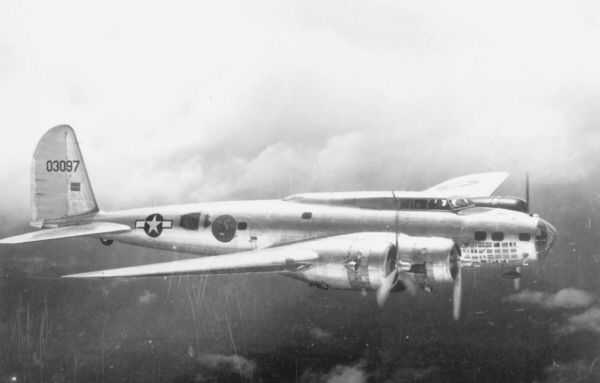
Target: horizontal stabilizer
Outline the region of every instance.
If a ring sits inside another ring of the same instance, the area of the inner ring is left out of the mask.
[[[53,229],[48,229],[11,237],[0,240],[0,244],[14,244],[58,239],[75,237],[99,235],[104,234],[109,234],[122,233],[132,230],[129,226],[120,224],[105,222],[97,222],[85,224],[61,227]]]
[[[64,276],[68,278],[114,278],[137,277],[152,277],[186,275],[224,274],[234,274],[264,272],[275,272],[298,271],[311,267],[319,258],[318,254],[310,250],[291,248],[272,249],[198,258],[185,260],[106,270]]]
[[[449,197],[477,197],[490,196],[505,180],[508,176],[508,173],[504,172],[487,172],[458,177],[449,180],[425,190],[428,193],[442,195]]]

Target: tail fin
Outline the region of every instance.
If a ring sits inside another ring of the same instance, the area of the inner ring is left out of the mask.
[[[94,214],[99,211],[74,131],[69,125],[59,125],[46,132],[37,145],[34,155],[31,169],[32,225],[37,227],[46,226],[46,220],[56,221],[57,225],[71,217]]]

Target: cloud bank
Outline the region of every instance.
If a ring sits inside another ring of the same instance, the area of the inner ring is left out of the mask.
[[[600,52],[589,47],[600,46],[600,6],[591,0],[575,4],[507,2],[500,6],[470,2],[348,4],[342,1],[313,4],[223,2],[178,4],[167,7],[151,1],[142,8],[110,0],[97,7],[66,0],[29,7],[10,3],[0,5],[0,105],[0,162],[11,165],[0,168],[1,191],[0,210],[28,212],[30,159],[38,138],[52,126],[66,122],[76,129],[100,206],[106,210],[157,204],[248,198],[278,198],[295,192],[402,188],[421,189],[463,173],[505,169],[519,176],[527,169],[542,182],[574,182],[588,178],[594,167],[600,110],[595,99],[600,87]]]
[[[328,339],[332,337],[332,333],[322,329],[318,327],[312,327],[309,332],[309,335],[313,338],[319,340],[324,340]]]
[[[585,360],[570,361],[562,363],[563,362],[556,362],[551,366],[547,367],[545,370],[545,378],[542,382],[549,383],[560,383],[583,382],[596,382],[600,380],[600,369],[596,367],[597,359],[592,362]]]
[[[365,369],[366,361],[360,361],[353,365],[338,365],[334,367],[328,372],[324,374],[317,373],[311,370],[305,371],[300,378],[300,382],[305,383],[366,383],[369,376]]]
[[[203,354],[198,357],[199,364],[210,370],[223,371],[231,373],[233,375],[240,374],[240,377],[251,378],[256,369],[256,363],[239,355],[204,354]]]
[[[565,335],[566,334],[571,334],[576,332],[585,331],[593,332],[599,334],[600,334],[600,308],[596,307],[593,307],[583,313],[571,316],[567,319],[566,323],[561,326],[558,330],[558,333]]]
[[[567,288],[561,290],[555,294],[547,293],[538,291],[524,290],[509,296],[505,300],[506,302],[538,306],[547,309],[575,309],[588,307],[596,301],[595,295],[584,291],[572,288]]]
[[[145,290],[143,294],[138,298],[138,303],[141,305],[147,305],[153,302],[157,299],[157,294],[149,291]]]

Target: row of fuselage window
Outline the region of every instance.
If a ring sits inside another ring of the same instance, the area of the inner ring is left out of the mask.
[[[198,230],[202,224],[203,228],[208,228],[212,223],[210,215],[206,214],[203,220],[201,220],[201,213],[189,213],[181,216],[180,223],[180,227],[189,230]],[[237,230],[247,230],[248,225],[247,222],[239,221],[237,224]],[[310,220],[312,217],[312,212],[305,212],[300,216],[304,220]]]
[[[200,220],[201,213],[192,213],[186,214],[181,216],[180,222],[180,226],[185,229],[190,230],[198,230],[201,225],[201,218]],[[202,222],[202,226],[205,228],[209,227],[212,223],[210,215],[206,214]],[[237,230],[246,230],[248,226],[246,222],[239,221],[241,222],[237,222]]]
[[[476,231],[474,234],[474,239],[477,241],[485,241],[487,238],[487,232],[483,231]],[[491,236],[492,241],[503,241],[504,239],[504,233],[502,232],[493,232],[492,231]],[[522,241],[530,241],[531,237],[531,234],[527,233],[519,233],[519,240]]]

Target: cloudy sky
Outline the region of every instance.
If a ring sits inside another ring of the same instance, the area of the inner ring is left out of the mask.
[[[499,192],[523,196],[523,176],[530,171],[534,209],[555,224],[561,234],[550,259],[542,268],[529,268],[519,294],[496,276],[465,274],[465,320],[458,324],[449,323],[447,292],[412,299],[400,295],[380,313],[370,298],[357,301],[356,294],[314,292],[295,281],[253,276],[210,281],[206,299],[191,303],[200,289],[196,279],[73,287],[55,279],[35,279],[42,275],[60,275],[62,271],[78,272],[158,260],[167,255],[126,247],[105,248],[90,239],[2,250],[0,290],[0,334],[10,338],[5,356],[22,346],[14,333],[26,325],[20,320],[31,307],[33,325],[50,322],[45,348],[55,351],[47,365],[88,368],[89,377],[98,377],[101,350],[113,345],[112,362],[126,364],[119,372],[128,373],[125,351],[140,353],[144,366],[155,367],[154,340],[164,337],[160,355],[181,371],[201,370],[209,378],[221,369],[232,371],[234,379],[268,375],[278,359],[302,381],[374,380],[383,360],[393,361],[384,377],[393,380],[419,377],[433,381],[486,380],[500,372],[517,381],[567,381],[598,377],[597,356],[600,321],[600,259],[597,239],[600,174],[597,149],[600,139],[600,6],[594,1],[413,2],[383,1],[140,2],[106,1],[96,4],[60,0],[0,3],[0,235],[21,234],[29,220],[30,159],[43,132],[58,124],[69,124],[76,130],[99,205],[104,211],[151,205],[231,199],[278,198],[297,192],[406,189],[419,190],[466,173],[502,170],[512,174]],[[28,355],[0,362],[12,366],[36,359],[36,345]],[[181,354],[197,363],[181,365]],[[166,311],[173,317],[158,321],[150,313],[163,317]]]
[[[527,169],[540,181],[581,180],[587,175],[598,137],[600,73],[600,9],[595,2],[503,2],[495,4],[476,2],[251,2],[105,2],[95,5],[72,1],[41,2],[27,1],[0,5],[0,176],[3,206],[21,211],[29,208],[29,163],[38,138],[48,129],[63,122],[72,125],[77,132],[101,209],[109,210],[141,205],[235,198],[273,198],[301,191],[406,188],[419,189],[466,172],[507,170],[520,180]]]

